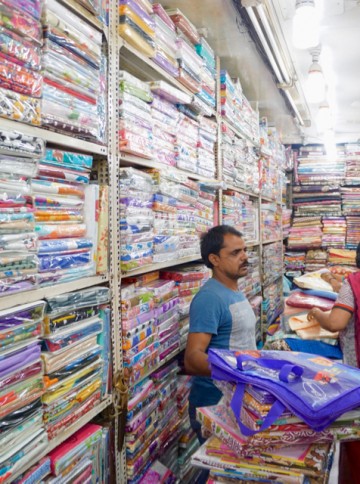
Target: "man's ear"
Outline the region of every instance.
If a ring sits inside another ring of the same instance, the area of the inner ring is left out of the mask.
[[[211,263],[214,267],[217,267],[219,262],[219,256],[215,254],[211,253],[212,254],[209,254],[208,258]]]

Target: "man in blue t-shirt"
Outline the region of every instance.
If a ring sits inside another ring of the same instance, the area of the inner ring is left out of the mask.
[[[247,299],[238,288],[238,279],[247,275],[248,271],[248,261],[245,244],[240,232],[230,226],[220,225],[211,229],[201,240],[201,254],[205,265],[213,270],[213,277],[205,283],[193,300],[190,309],[190,326],[185,355],[185,367],[188,373],[194,375],[189,400],[189,412],[192,427],[196,432],[201,442],[200,424],[196,420],[196,407],[215,405],[219,402],[222,394],[215,386],[210,377],[211,373],[207,353],[209,348],[213,348],[237,350],[256,350],[255,329],[256,317]]]

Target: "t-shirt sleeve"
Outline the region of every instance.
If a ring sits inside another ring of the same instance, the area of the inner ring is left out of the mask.
[[[222,304],[220,298],[212,293],[211,296],[205,291],[201,291],[196,295],[191,304],[190,309],[190,320],[189,333],[205,333],[217,335],[222,313]]]
[[[334,305],[334,308],[339,308],[349,312],[352,313],[354,312],[355,304],[354,295],[350,285],[348,281],[346,280],[345,280],[339,292],[339,294],[336,301]]]

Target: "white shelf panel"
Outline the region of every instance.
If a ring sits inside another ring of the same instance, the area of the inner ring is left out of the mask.
[[[273,239],[262,241],[262,245],[265,245],[274,243],[279,242],[283,240],[282,238],[276,238],[274,239]]]
[[[239,193],[247,195],[253,198],[259,198],[259,194],[256,194],[250,191],[248,191],[244,189],[231,185],[227,185],[227,189],[232,190]]]
[[[252,247],[259,246],[260,244],[260,242],[258,241],[248,241],[250,242],[245,241],[246,243],[246,247],[249,248],[247,247]]]
[[[60,4],[61,3],[70,9],[92,25],[99,30],[102,31],[106,34],[107,27],[89,11],[77,2],[73,0],[60,0]]]
[[[262,200],[273,203],[278,203],[275,198],[274,200],[273,198],[261,195],[261,200]]]
[[[193,256],[180,259],[176,259],[167,261],[166,262],[150,264],[139,268],[130,272],[122,273],[121,278],[124,279],[135,276],[150,272],[156,271],[162,269],[187,263],[199,261],[201,260],[201,256],[200,255],[196,256]]]
[[[120,69],[130,70],[128,71],[140,79],[146,81],[155,80],[159,80],[159,78],[168,82],[180,90],[192,97],[193,93],[149,58],[140,52],[123,39],[119,37],[120,55]]]
[[[33,126],[15,121],[1,118],[0,123],[1,128],[20,132],[30,136],[34,136],[39,137],[50,143],[53,143],[57,145],[71,150],[80,151],[93,154],[106,155],[107,153],[107,147],[59,133],[39,127]]]
[[[259,147],[258,143],[249,137],[248,135],[238,128],[235,127],[225,119],[221,117],[221,122],[223,123],[230,129],[240,138],[246,140],[251,143],[252,146],[257,148]]]
[[[42,458],[63,442],[96,416],[112,403],[112,398],[113,397],[109,396],[101,401],[98,405],[85,415],[83,416],[77,421],[58,436],[54,439],[49,442],[46,450],[35,458],[30,460],[25,467],[20,470],[13,475],[12,475],[10,479],[5,481],[5,484],[9,484],[35,464]]]
[[[138,157],[132,155],[122,154],[120,158],[120,167],[129,166],[133,166],[147,168],[153,168],[161,170],[170,170],[176,173],[187,176],[188,178],[206,183],[214,183],[219,180],[214,179],[210,179],[197,174],[178,169],[178,168],[167,165],[151,160]]]
[[[33,302],[42,299],[46,297],[50,297],[69,292],[90,287],[96,285],[108,282],[108,275],[100,275],[98,276],[91,276],[65,283],[45,287],[7,296],[0,297],[0,311],[18,305]]]

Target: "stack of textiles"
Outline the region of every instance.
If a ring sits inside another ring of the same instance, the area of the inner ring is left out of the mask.
[[[198,165],[197,150],[199,142],[199,125],[198,121],[195,121],[185,114],[181,113],[180,112],[177,127],[175,151],[176,149],[176,166],[180,169],[194,173],[197,173],[198,169]],[[214,169],[214,167],[210,166],[210,170]]]
[[[38,176],[32,180],[32,186],[34,205],[35,229],[39,239],[38,249],[39,261],[39,284],[48,285],[94,274],[96,269],[95,258],[98,240],[98,223],[96,216],[99,199],[99,186],[95,184],[89,185],[90,173],[93,161],[92,156],[77,153],[65,152],[53,149],[46,149],[45,155],[40,161],[38,169]]]
[[[277,280],[282,274],[283,270],[282,247],[282,241],[270,244],[268,244],[263,246],[262,255],[262,270],[263,284],[267,285]]]
[[[306,186],[302,185],[300,186],[293,186],[293,203],[295,211],[295,215],[300,216],[314,216],[318,215],[337,216],[341,215],[341,194],[338,186],[328,186],[318,185]]]
[[[355,266],[356,250],[344,249],[329,249],[328,252],[328,261],[329,265],[351,266]]]
[[[101,286],[48,298],[44,321],[43,354],[45,392],[42,398],[44,413],[44,421],[49,439],[52,439],[94,408],[109,391],[110,351],[109,347],[110,335],[110,292],[108,288]]]
[[[360,216],[346,216],[346,247],[349,249],[356,249],[359,241],[360,239]]]
[[[42,33],[40,20],[41,8],[41,2],[36,0],[32,1],[12,0],[0,0],[0,25],[1,29],[0,52],[1,65],[0,70],[0,116],[30,124],[41,125],[41,100],[43,84],[43,77],[40,71],[41,67],[41,55]]]
[[[153,240],[154,236],[153,229],[154,221],[152,208],[153,190],[153,181],[150,175],[142,171],[131,168],[120,168],[120,218],[121,249],[120,266],[122,271],[129,271],[145,265],[151,264],[153,260]]]
[[[154,57],[156,52],[155,45],[155,22],[151,16],[152,12],[152,4],[147,0],[119,0],[119,33],[127,42],[141,53],[149,57]]]
[[[200,37],[200,42],[195,46],[198,54],[203,60],[203,64],[200,72],[201,86],[201,91],[195,95],[203,101],[213,109],[215,108],[216,88],[216,71],[215,54],[213,50],[204,38],[205,37]]]
[[[321,217],[301,217],[295,215],[291,229],[290,227],[288,242],[288,248],[294,250],[304,250],[312,248],[321,248],[322,240],[322,228]]]
[[[344,215],[349,216],[351,215],[356,216],[360,216],[360,187],[341,187],[342,207]]]
[[[277,322],[279,315],[282,313],[284,305],[283,296],[283,289],[282,278],[278,278],[276,281],[264,287],[263,292],[262,315],[263,326],[267,332],[271,328],[271,332],[276,329],[278,323]]]
[[[39,159],[44,155],[44,142],[39,138],[27,136],[20,133],[1,130],[0,135],[0,296],[13,294],[17,292],[31,289],[35,287],[37,283],[36,275],[38,271],[37,244],[37,234],[35,230],[34,207],[31,186],[31,178],[37,174]]]
[[[223,223],[234,227],[242,233],[245,241],[249,245],[258,241],[258,214],[256,202],[251,201],[249,196],[241,194],[233,190],[223,190],[222,205]]]
[[[142,478],[141,484],[152,484],[156,482],[158,484],[176,484],[177,479],[173,472],[168,468],[159,461],[161,460],[155,460],[151,465]]]
[[[323,148],[318,146],[302,146],[299,153],[297,170],[299,182],[303,185],[306,184],[312,185],[327,184],[325,185],[333,184],[337,185],[343,182],[345,174],[345,158],[342,152],[339,151],[337,157],[333,159],[329,159],[324,153]]]
[[[262,238],[262,242],[266,242],[271,240],[275,240],[281,238],[281,206],[275,203],[263,202],[261,204],[261,222]]]
[[[151,113],[153,125],[153,136],[154,160],[163,164],[172,166],[176,166],[177,153],[176,150],[176,140],[177,126],[179,122],[179,113],[175,105],[185,95],[179,90],[169,85],[163,81],[158,81],[150,84],[150,87],[154,96],[153,102],[151,108]],[[166,97],[163,96],[167,93]]]
[[[217,196],[216,187],[217,189],[218,184],[216,181],[212,183],[211,181],[209,182],[201,182],[197,183],[198,197],[195,207],[195,219],[197,235],[198,234],[200,238],[202,234],[207,232],[214,224],[216,219],[216,213],[215,208]],[[195,189],[195,184],[193,184],[193,185]]]
[[[312,249],[307,251],[305,261],[305,272],[310,272],[317,271],[321,269],[324,269],[327,265],[327,259],[328,255],[326,250],[318,249]]]
[[[181,347],[184,347],[186,343],[189,327],[189,317],[190,305],[193,298],[200,289],[210,277],[210,270],[201,264],[191,264],[178,267],[178,268],[175,267],[161,272],[161,277],[165,279],[175,281],[179,294],[179,300],[178,311],[180,319],[180,337]]]
[[[346,239],[346,221],[345,217],[333,217],[324,216],[322,219],[323,226],[322,247],[328,248],[330,247],[343,249],[345,247]]]
[[[131,154],[145,158],[153,158],[153,119],[152,112],[149,103],[154,99],[148,84],[138,79],[125,71],[120,71],[120,107],[119,111],[120,117],[119,145],[122,152]]]
[[[172,20],[164,9],[160,3],[154,3],[152,7],[153,11],[152,17],[155,24],[155,55],[153,58],[154,62],[163,68],[167,73],[176,78],[179,76],[179,70],[177,58],[177,47],[176,42],[177,38],[175,25]]]
[[[283,238],[287,238],[289,236],[289,232],[291,224],[292,209],[290,209],[283,207],[282,210],[282,226]]]
[[[295,277],[299,275],[304,271],[305,267],[305,260],[306,252],[294,252],[290,250],[286,250],[284,255],[285,273],[286,277]]]
[[[261,292],[260,266],[260,259],[259,254],[257,250],[252,250],[248,248],[247,252],[248,258],[248,265],[249,263],[248,274],[244,277],[240,278],[238,281],[238,286],[239,290],[243,292],[249,300],[257,294]]]
[[[0,312],[0,328],[1,332],[0,355],[0,368],[1,372],[0,387],[0,441],[1,445],[0,456],[0,482],[9,482],[14,473],[18,472],[30,459],[35,458],[46,450],[48,439],[44,428],[41,398],[43,391],[43,369],[41,361],[41,351],[39,339],[42,333],[42,323],[45,305],[44,301],[38,301]]]
[[[199,121],[199,130],[197,154],[197,173],[208,178],[215,178],[216,170],[215,144],[217,140],[217,126],[215,122],[203,116]]]
[[[345,183],[345,185],[356,185],[360,184],[360,144],[345,144],[346,160]]]
[[[42,124],[63,131],[93,140],[105,142],[106,122],[105,102],[106,88],[104,81],[107,69],[106,60],[102,53],[102,33],[80,18],[55,0],[47,0],[43,9],[42,18],[45,38],[43,52],[44,81],[42,107]]]
[[[281,196],[281,188],[279,189],[281,183],[281,179],[278,160],[276,156],[272,155],[273,156],[261,156],[259,162],[259,172],[260,178],[259,183],[261,194],[262,196],[267,197],[275,201]]]
[[[179,428],[180,428],[179,448],[178,465],[179,469],[178,474],[180,481],[185,484],[190,484],[197,482],[197,478],[199,474],[199,470],[195,468],[191,465],[191,457],[195,450],[199,448],[199,443],[198,438],[194,431],[192,430],[188,413],[189,401],[188,402],[191,385],[191,377],[183,375],[178,377],[177,388],[177,399],[178,415],[180,422]]]
[[[178,9],[166,9],[167,13],[175,24],[178,37],[176,42],[177,48],[177,53],[176,53],[179,65],[179,75],[178,80],[188,89],[193,93],[200,93],[202,89],[201,74],[203,65],[203,61],[197,53],[194,46],[200,42],[200,37],[196,28],[184,14]]]

